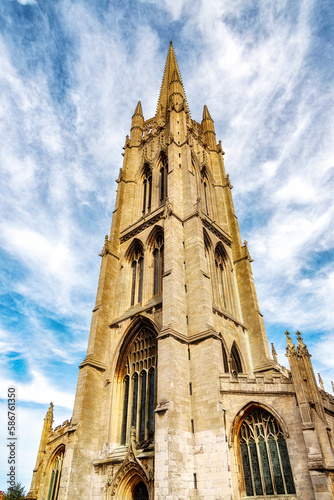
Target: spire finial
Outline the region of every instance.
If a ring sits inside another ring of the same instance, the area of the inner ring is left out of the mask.
[[[306,355],[310,356],[306,345],[304,344],[303,339],[301,336],[301,332],[297,330],[296,333],[296,334],[298,341],[298,355],[301,356]]]
[[[45,421],[52,425],[53,421],[53,410],[54,406],[52,402],[51,402],[49,406],[48,410],[46,414]]]
[[[292,342],[290,335],[290,332],[286,330],[285,333],[287,339],[286,356],[289,357],[295,355],[297,355],[296,347],[295,346]]]
[[[277,351],[276,350],[273,343],[271,343],[272,349],[272,355],[275,362],[278,363]]]
[[[319,383],[322,390],[325,391],[325,389],[323,381],[321,377],[320,373],[318,373]]]

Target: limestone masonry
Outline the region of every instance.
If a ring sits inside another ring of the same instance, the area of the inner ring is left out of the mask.
[[[46,415],[30,491],[27,498],[36,500],[175,499],[235,500],[245,498],[328,500],[334,498],[334,398],[317,385],[308,350],[298,331],[295,343],[287,331],[287,355],[291,370],[279,366],[274,346],[271,358],[262,315],[258,304],[247,243],[242,244],[231,193],[232,185],[225,171],[221,141],[216,141],[214,123],[205,105],[201,124],[191,118],[172,43],[169,48],[156,114],[146,121],[139,101],[132,118],[130,136],[126,137],[123,166],[119,173],[116,203],[109,236],[105,237],[96,301],[93,311],[87,354],[80,367],[72,419],[53,430],[53,404]]]

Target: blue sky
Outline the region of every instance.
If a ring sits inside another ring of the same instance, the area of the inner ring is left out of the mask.
[[[55,402],[55,426],[71,416],[79,364],[84,359],[100,264],[99,255],[110,226],[119,169],[122,165],[122,148],[137,101],[141,100],[146,120],[154,115],[170,38],[172,37],[193,119],[200,121],[206,103],[215,122],[217,138],[222,140],[227,171],[231,179],[235,206],[243,239],[248,241],[260,307],[265,319],[269,342],[274,342],[282,364],[286,364],[284,330],[301,331],[310,351],[316,372],[320,372],[329,393],[334,366],[334,264],[333,251],[334,133],[333,6],[331,0],[149,0],[121,2],[114,0],[2,0],[0,7],[0,174],[1,178],[0,219],[0,342],[1,346],[0,381],[0,421],[6,422],[5,389],[14,383],[18,393],[18,447],[19,479],[29,489],[43,422],[50,401]],[[5,489],[6,454],[0,452],[0,489]],[[5,424],[1,424],[1,450],[5,450]]]

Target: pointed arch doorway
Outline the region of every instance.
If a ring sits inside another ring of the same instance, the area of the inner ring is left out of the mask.
[[[133,499],[134,500],[149,500],[148,490],[147,489],[146,485],[142,482],[140,482],[136,487],[134,492]]]

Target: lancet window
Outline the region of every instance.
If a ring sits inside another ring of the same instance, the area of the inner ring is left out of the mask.
[[[61,475],[65,449],[63,447],[57,454],[53,461],[53,465],[51,475],[47,500],[57,500],[59,489]]]
[[[153,294],[156,295],[162,292],[162,278],[164,271],[164,243],[162,233],[156,239],[153,248],[153,267],[154,271],[153,282]]]
[[[125,445],[129,439],[131,427],[136,428],[136,442],[142,442],[154,439],[154,424],[155,390],[156,352],[156,338],[154,333],[150,329],[143,327],[137,335],[127,351],[122,369],[123,375],[123,385],[122,389],[123,401],[123,406],[121,432],[121,444]]]
[[[242,373],[242,365],[239,353],[235,344],[234,342],[231,349],[231,356],[230,360],[231,366],[231,372],[235,374]]]
[[[146,165],[145,170],[143,182],[143,206],[142,210],[143,214],[149,213],[151,211],[152,195],[152,173],[149,167],[147,166]]]
[[[202,172],[201,182],[202,188],[203,205],[203,209],[206,214],[209,215],[211,211],[210,208],[210,199],[209,184],[207,176],[205,169]]]
[[[260,408],[256,408],[250,412],[244,420],[240,428],[239,435],[239,444],[243,475],[244,487],[245,493],[247,497],[284,495],[295,493],[295,488],[286,442],[284,434],[277,420],[268,412]]]
[[[233,292],[231,270],[228,261],[226,253],[224,249],[220,243],[216,248],[215,255],[216,284],[217,288],[218,301],[220,306],[226,309],[235,314],[234,307],[234,297]]]
[[[168,161],[166,156],[164,155],[161,160],[160,175],[160,203],[164,203],[165,200],[168,195]]]
[[[144,260],[143,252],[138,245],[133,253],[133,256],[131,264],[132,273],[131,296],[131,306],[138,302],[142,302],[143,284]]]
[[[225,348],[223,343],[222,342],[222,347],[223,363],[224,373],[228,373],[229,372],[229,368],[227,356]]]

